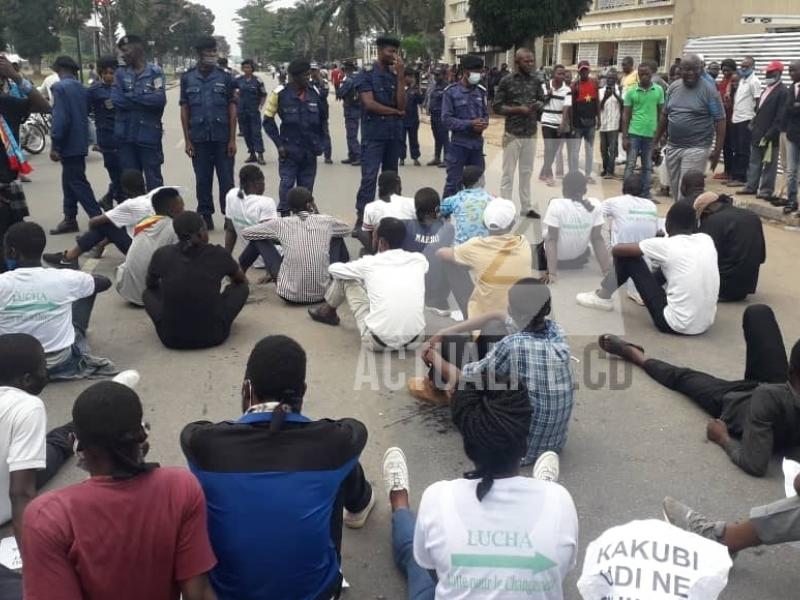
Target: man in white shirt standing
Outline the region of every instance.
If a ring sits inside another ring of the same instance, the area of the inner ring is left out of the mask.
[[[422,341],[425,324],[424,311],[425,289],[425,275],[428,269],[428,262],[423,254],[401,250],[407,231],[402,222],[393,217],[384,217],[377,228],[377,254],[347,263],[334,263],[328,268],[332,278],[326,290],[324,304],[308,311],[313,320],[330,325],[338,325],[340,321],[337,312],[338,307],[347,302],[352,312],[360,334],[363,346],[373,351],[389,351],[413,347]]]
[[[606,84],[599,89],[600,111],[600,149],[603,167],[601,176],[606,179],[613,179],[615,175],[615,167],[619,146],[619,136],[623,104],[623,93],[618,81],[618,71],[613,67],[606,73]]]
[[[638,243],[623,243],[613,246],[614,267],[604,279],[597,291],[577,294],[577,303],[582,306],[609,311],[614,309],[612,294],[629,280],[633,280],[656,327],[660,332],[688,335],[702,334],[711,327],[715,319],[720,282],[716,249],[710,236],[703,233],[693,234],[696,218],[694,210],[688,203],[678,202],[671,207],[667,215],[666,226],[668,237],[646,239]],[[660,269],[661,276],[651,271],[645,259]]]
[[[755,115],[756,107],[762,91],[762,84],[754,69],[755,62],[752,56],[747,56],[742,61],[738,72],[740,79],[735,96],[731,121],[733,126],[730,134],[733,140],[734,162],[730,170],[731,180],[727,185],[731,187],[743,187],[746,183],[752,143],[750,125]]]
[[[563,146],[564,140],[570,129],[572,98],[570,86],[565,83],[566,70],[563,65],[555,65],[550,82],[542,84],[545,97],[545,103],[541,117],[542,131],[545,148],[543,163],[539,178],[551,187],[555,186],[555,180],[552,169],[553,162],[559,149]]]

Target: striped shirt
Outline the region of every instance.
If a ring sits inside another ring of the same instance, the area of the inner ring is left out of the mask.
[[[320,302],[324,297],[325,289],[329,278],[328,271],[330,260],[330,243],[332,238],[347,236],[350,232],[351,226],[331,216],[300,212],[293,216],[269,220],[247,228],[243,232],[243,237],[247,240],[269,240],[280,244],[283,252],[283,261],[278,275],[277,292],[284,300],[297,303],[307,303]]]
[[[542,84],[543,89],[546,101],[541,118],[541,122],[543,127],[557,128],[561,125],[564,108],[572,107],[572,94],[569,86],[562,82],[561,88],[555,89],[551,89],[549,84]]]

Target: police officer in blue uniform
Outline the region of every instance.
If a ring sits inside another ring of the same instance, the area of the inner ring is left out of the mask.
[[[97,216],[102,213],[86,176],[86,158],[89,146],[88,131],[88,94],[86,89],[76,78],[79,68],[76,62],[68,56],[60,56],[55,61],[53,66],[60,79],[51,89],[53,100],[53,124],[51,132],[52,143],[50,157],[55,162],[61,162],[64,220],[49,232],[54,235],[78,231],[77,217],[78,205],[82,206],[89,217]]]
[[[378,56],[376,63],[360,72],[356,86],[362,108],[362,133],[361,166],[362,178],[356,201],[357,218],[354,232],[355,236],[360,229],[363,221],[363,212],[366,205],[375,200],[375,195],[379,171],[397,171],[404,135],[403,120],[405,113],[405,89],[404,80],[405,66],[398,52],[400,41],[395,38],[382,36],[376,40]]]
[[[342,164],[348,164],[359,167],[361,155],[358,133],[362,112],[356,85],[357,80],[355,64],[351,61],[345,61],[343,66],[345,75],[340,84],[336,94],[343,104],[343,108],[348,150],[348,158],[341,160]]]
[[[221,212],[225,213],[225,197],[229,190],[234,187],[234,159],[236,151],[236,133],[237,113],[234,81],[231,75],[217,66],[217,41],[208,35],[196,42],[197,60],[196,66],[182,75],[180,89],[181,120],[183,128],[186,154],[191,157],[196,179],[197,212],[203,215],[208,230],[214,230],[213,176],[216,170],[219,187],[219,199]]]
[[[266,164],[263,157],[264,145],[261,130],[261,111],[267,96],[266,90],[263,81],[258,77],[254,75],[255,65],[253,59],[246,59],[241,64],[243,74],[235,79],[235,85],[238,92],[238,114],[239,128],[246,142],[249,156],[244,162],[251,163]]]
[[[418,137],[420,123],[419,112],[419,107],[424,101],[424,97],[421,92],[417,83],[417,73],[413,70],[405,72],[406,97],[405,112],[403,121],[404,129],[404,137],[401,149],[400,165],[404,165],[408,150],[415,166],[420,166],[419,158],[420,154],[419,135]],[[408,149],[406,146],[406,138],[407,139]]]
[[[442,120],[444,124],[453,134],[446,157],[447,178],[443,198],[455,195],[461,188],[462,174],[465,166],[477,166],[484,170],[485,164],[483,143],[483,133],[488,126],[488,110],[486,100],[486,89],[480,85],[484,63],[479,56],[465,55],[461,60],[463,71],[462,81],[446,87],[443,98]]]
[[[117,68],[117,59],[113,56],[105,56],[100,58],[97,64],[98,77],[91,85],[88,90],[89,112],[94,119],[98,145],[102,153],[105,167],[110,179],[109,189],[100,201],[100,206],[107,210],[113,208],[114,201],[121,202],[125,199],[121,189],[120,180],[122,171],[119,155],[119,147],[115,134],[115,110],[111,96]]]
[[[280,178],[278,211],[283,217],[289,214],[287,195],[290,189],[296,186],[301,186],[313,191],[317,168],[317,157],[323,153],[324,145],[324,134],[328,116],[317,88],[310,83],[310,62],[301,59],[290,62],[288,69],[290,80],[278,93],[271,95],[265,108],[263,125],[265,131],[277,148],[279,157],[279,174]],[[275,121],[276,115],[280,117],[281,124],[280,131]]]
[[[326,115],[330,115],[328,102],[329,90],[329,85],[326,79],[322,75],[318,63],[312,62],[311,65],[310,82],[315,88],[320,97]],[[333,164],[332,157],[332,143],[329,128],[329,123],[326,119],[324,126],[323,147],[324,160],[325,164]]]
[[[148,191],[163,185],[161,166],[164,161],[162,142],[163,133],[162,118],[166,104],[165,81],[162,70],[157,66],[145,60],[144,42],[139,36],[129,35],[120,39],[118,46],[122,58],[126,66],[116,71],[111,100],[116,112],[115,121],[115,135],[119,144],[120,164],[123,170],[136,170],[143,173]]]
[[[446,166],[443,159],[446,157],[449,145],[449,131],[442,121],[442,107],[444,92],[448,85],[445,79],[445,73],[444,69],[440,67],[436,67],[433,71],[433,75],[434,79],[428,95],[428,104],[427,108],[430,116],[430,120],[431,128],[435,143],[435,147],[434,158],[426,165],[443,167]]]

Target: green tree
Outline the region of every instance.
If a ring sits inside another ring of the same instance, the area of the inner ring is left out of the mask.
[[[16,52],[23,57],[28,59],[37,74],[41,72],[41,61],[44,54],[58,51],[60,47],[60,41],[58,35],[58,29],[62,22],[59,12],[59,6],[51,0],[7,0],[7,8],[3,12],[3,19],[7,25],[8,41],[13,45]]]
[[[593,4],[592,0],[518,0],[511,2],[504,0],[470,0],[468,15],[474,27],[477,44],[483,46],[493,46],[507,49],[524,44],[528,39],[550,35],[576,28],[579,18],[585,15]]]
[[[335,24],[340,26],[346,36],[346,49],[349,56],[355,56],[356,41],[361,35],[374,29],[389,30],[391,21],[391,13],[386,10],[386,5],[380,0],[325,0],[326,8],[323,12],[322,19],[326,22],[333,20]]]

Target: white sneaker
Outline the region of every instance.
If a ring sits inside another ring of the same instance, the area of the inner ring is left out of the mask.
[[[450,317],[452,311],[449,309],[442,309],[437,307],[431,306],[425,306],[425,310],[433,313],[439,316],[444,317]]]
[[[627,297],[632,301],[638,305],[641,306],[645,306],[645,304],[641,296],[638,292],[629,292],[631,291],[627,292]]]
[[[357,513],[352,513],[344,509],[343,512],[343,524],[351,529],[358,529],[363,528],[375,504],[375,497],[374,490],[372,490],[370,499],[368,505],[361,511]]]
[[[126,386],[133,390],[136,388],[140,380],[140,375],[138,371],[134,370],[125,370],[113,377],[112,381]]]
[[[391,494],[391,492],[404,490],[409,493],[409,476],[406,458],[402,450],[397,447],[391,447],[384,453],[383,466],[383,478],[387,496]]]
[[[584,307],[607,311],[613,311],[614,307],[614,303],[612,299],[606,299],[599,297],[595,291],[577,294],[576,299],[577,304]]]
[[[552,451],[547,451],[540,455],[533,467],[532,475],[534,479],[544,481],[557,482],[559,477],[559,470],[560,460],[558,454]]]

